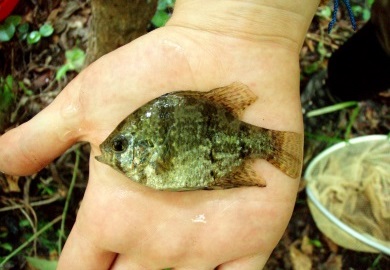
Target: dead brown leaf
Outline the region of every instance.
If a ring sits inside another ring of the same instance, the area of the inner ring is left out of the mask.
[[[8,184],[8,191],[11,192],[19,192],[21,191],[18,185],[18,180],[21,178],[18,176],[4,175],[6,176],[6,180]]]
[[[313,246],[311,242],[309,237],[306,235],[304,235],[302,241],[301,246],[301,250],[307,255],[312,255],[313,251]]]
[[[331,254],[328,259],[323,265],[323,269],[332,270],[342,270],[342,257],[341,255]]]
[[[300,251],[300,250],[293,245],[291,245],[290,248],[289,252],[293,267],[294,270],[311,270],[312,268],[312,262],[309,256]]]
[[[329,238],[324,235],[323,234],[323,239],[324,239],[328,247],[333,253],[337,253],[339,249],[339,246],[335,243]]]

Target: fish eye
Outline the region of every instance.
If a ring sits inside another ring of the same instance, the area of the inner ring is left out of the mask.
[[[128,147],[128,141],[122,136],[118,136],[112,140],[112,148],[115,152],[120,153],[125,151]]]

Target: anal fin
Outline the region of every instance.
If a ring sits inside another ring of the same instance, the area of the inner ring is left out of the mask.
[[[256,173],[253,169],[253,160],[246,160],[242,165],[237,168],[227,176],[216,180],[213,184],[213,186],[207,188],[214,189],[225,189],[243,186],[251,186],[266,187],[266,181],[262,178],[256,174]]]

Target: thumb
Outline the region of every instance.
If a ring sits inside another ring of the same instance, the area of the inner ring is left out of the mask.
[[[254,255],[240,258],[223,264],[216,268],[219,270],[233,270],[237,269],[246,270],[252,270],[263,269],[263,268],[269,257],[269,254],[258,254]]]
[[[70,83],[53,102],[46,108],[29,121],[9,131],[0,137],[0,171],[8,174],[17,175],[25,175],[34,173],[41,169],[77,141],[80,136],[80,128],[81,119],[79,99],[77,98],[78,90],[75,83]]]

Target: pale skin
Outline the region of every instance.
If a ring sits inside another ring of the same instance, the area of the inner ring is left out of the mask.
[[[294,206],[299,180],[290,178],[265,161],[257,161],[254,168],[267,182],[267,188],[252,187],[213,191],[169,192],[155,191],[135,183],[106,165],[96,161],[93,157],[100,154],[98,146],[124,117],[153,98],[174,90],[208,90],[237,81],[247,84],[258,96],[258,100],[245,111],[243,121],[271,129],[303,132],[299,94],[299,52],[306,32],[320,0],[289,1],[285,0],[178,0],[174,14],[167,25],[103,57],[87,68],[65,88],[53,103],[28,122],[0,136],[0,170],[8,174],[27,175],[38,171],[77,141],[87,141],[92,145],[89,182],[74,225],[60,258],[58,269],[161,269],[169,267],[179,270],[241,269],[249,270],[262,268],[285,230]]]

